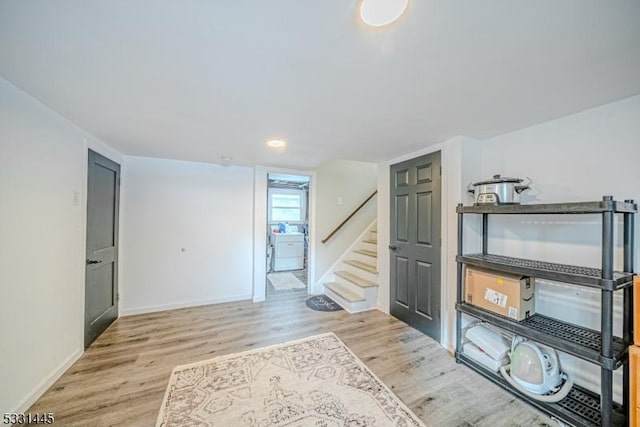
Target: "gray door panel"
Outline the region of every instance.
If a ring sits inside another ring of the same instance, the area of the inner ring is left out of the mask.
[[[396,240],[405,243],[409,241],[409,195],[396,195],[395,199],[396,211]]]
[[[418,261],[416,263],[417,276],[416,279],[416,312],[424,316],[429,319],[432,319],[433,315],[433,304],[432,297],[433,289],[432,264]]]
[[[437,340],[440,339],[441,250],[440,246],[441,226],[441,200],[440,153],[438,152],[391,166],[391,226],[390,247],[391,263],[390,310],[392,314]]]
[[[418,193],[416,197],[417,209],[417,214],[418,218],[424,218],[424,220],[417,222],[417,233],[416,240],[417,244],[431,246],[433,245],[433,231],[431,213],[433,209],[432,206],[432,195],[431,191],[426,193]]]
[[[85,349],[118,317],[117,269],[118,257],[118,223],[120,168],[118,164],[94,152],[89,149],[87,205],[87,239],[85,298]]]
[[[409,260],[400,256],[395,256],[395,281],[391,281],[395,286],[395,297],[394,301],[404,306],[408,307],[409,297]]]

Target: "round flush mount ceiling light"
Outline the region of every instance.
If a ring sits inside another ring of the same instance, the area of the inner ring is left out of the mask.
[[[267,141],[267,146],[273,150],[276,151],[283,151],[286,147],[286,143],[284,140],[278,139],[271,139]]]
[[[368,25],[375,27],[381,27],[390,24],[400,18],[407,8],[408,0],[361,0],[360,7],[360,15],[362,20]]]

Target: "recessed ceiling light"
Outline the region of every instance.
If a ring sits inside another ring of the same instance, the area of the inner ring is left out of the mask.
[[[408,4],[408,0],[362,0],[360,6],[360,15],[363,21],[370,26],[379,27],[387,25],[395,21],[403,14],[406,9]]]
[[[275,150],[284,150],[286,147],[286,143],[284,140],[276,139],[272,139],[267,141],[267,146]]]

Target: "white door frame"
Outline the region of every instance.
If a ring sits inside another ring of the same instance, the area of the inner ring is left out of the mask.
[[[378,256],[379,288],[378,309],[388,314],[390,303],[390,257],[388,248],[390,231],[390,165],[408,160],[438,151],[442,153],[442,199],[441,228],[442,232],[441,263],[441,311],[442,315],[440,344],[451,352],[455,351],[455,288],[457,268],[456,258],[457,248],[457,221],[456,206],[458,202],[470,203],[466,188],[467,184],[480,176],[480,145],[479,141],[467,137],[459,136],[425,148],[381,163],[378,170]],[[473,219],[465,220],[465,227],[471,226]]]
[[[254,255],[253,302],[265,301],[266,295],[266,258],[267,236],[267,182],[269,173],[279,173],[309,177],[309,205],[308,209],[309,223],[309,235],[307,259],[307,292],[310,294],[314,293],[313,282],[315,275],[315,250],[316,232],[315,221],[316,203],[315,180],[315,172],[260,166],[256,166],[254,176]]]

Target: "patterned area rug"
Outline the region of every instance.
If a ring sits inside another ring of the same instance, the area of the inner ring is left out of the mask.
[[[295,289],[306,288],[306,285],[298,279],[291,273],[272,273],[267,275],[267,278],[272,285],[276,290],[282,290]]]
[[[425,426],[332,332],[277,345],[219,357],[175,368],[172,373],[155,427],[188,426],[241,426],[264,427],[269,426],[318,427]]]
[[[341,306],[334,301],[328,297],[324,295],[319,295],[308,298],[305,303],[310,308],[317,311],[335,311],[344,310]]]

